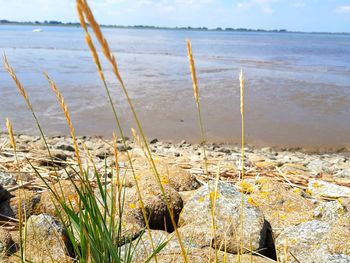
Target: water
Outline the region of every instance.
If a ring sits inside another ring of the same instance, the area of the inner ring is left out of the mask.
[[[185,46],[186,39],[191,38],[198,74],[201,102],[207,140],[221,142],[240,142],[239,89],[238,75],[241,67],[244,71],[246,79],[246,135],[248,143],[258,145],[317,147],[350,147],[350,35],[254,33],[189,31],[121,29],[103,29],[117,60],[121,74],[129,91],[148,137],[157,137],[162,139],[198,141],[199,136],[195,105]],[[84,40],[81,28],[67,27],[43,27],[43,32],[34,33],[32,26],[0,26],[0,53],[5,52],[29,95],[46,134],[68,134],[65,121],[53,94],[42,73],[46,71],[56,82],[68,104],[76,131],[79,135],[99,135],[110,136],[116,128],[111,109]],[[36,134],[37,130],[30,114],[10,77],[1,68],[0,78],[0,130],[5,131],[5,118],[10,117],[16,132]],[[134,125],[124,96],[107,63],[103,61],[111,91],[121,117],[121,121],[126,130]]]

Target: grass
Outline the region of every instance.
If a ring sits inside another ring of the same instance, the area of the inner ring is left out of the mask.
[[[43,177],[38,169],[32,166],[33,170],[46,186],[52,195],[56,209],[61,211],[60,219],[65,225],[74,252],[72,256],[79,262],[132,262],[133,255],[142,235],[148,235],[153,251],[144,262],[152,260],[158,262],[157,255],[167,245],[167,240],[156,245],[152,236],[147,212],[144,206],[142,192],[134,169],[132,157],[128,151],[126,152],[129,166],[135,181],[140,207],[146,226],[144,232],[136,240],[136,246],[131,245],[130,240],[126,240],[123,236],[123,222],[125,191],[122,186],[118,164],[118,151],[116,145],[117,139],[114,133],[114,149],[115,167],[104,166],[113,174],[109,189],[106,184],[104,176],[98,173],[89,152],[85,147],[87,154],[92,162],[96,180],[96,185],[89,180],[89,170],[82,165],[81,154],[68,108],[63,97],[55,83],[48,74],[43,73],[55,95],[65,117],[73,143],[76,161],[78,165],[78,171],[71,167],[79,181],[77,182],[70,177],[70,181],[78,197],[78,212],[69,198],[65,196],[61,185],[57,188],[53,186]],[[168,199],[164,186],[166,184],[159,173],[140,121],[118,68],[117,61],[110,48],[86,0],[75,0],[80,23],[85,33],[85,39],[110,104],[122,143],[127,149],[127,144],[121,124],[117,107],[113,102],[109,86],[106,80],[97,47],[93,40],[93,36],[97,41],[104,57],[109,63],[115,77],[119,83],[117,88],[121,88],[132,114],[136,128],[133,132],[135,138],[141,146],[148,161],[148,165],[161,192],[167,207],[174,230],[174,234],[179,244],[183,262],[188,262],[188,252],[185,247],[178,229],[171,203]],[[187,40],[187,49],[198,119],[205,172],[208,177],[208,160],[205,147],[205,134],[200,105],[200,99],[194,59],[192,51],[191,42]],[[4,55],[4,64],[5,68],[14,81],[28,108],[31,113],[40,133],[52,162],[52,155],[39,121],[28,96],[18,77]],[[216,178],[215,190],[209,189],[209,196],[211,204],[211,225],[212,235],[216,238],[215,214],[219,176],[219,171]],[[242,129],[242,155],[241,180],[244,180],[244,81],[242,71],[240,77]],[[22,263],[29,260],[25,252],[26,241],[25,228],[23,234],[20,226],[20,258]],[[10,121],[6,120],[10,141],[16,156],[16,145]],[[218,245],[213,237],[212,246],[215,250],[214,262],[218,262],[218,252],[225,244]],[[243,198],[242,196],[241,226],[243,229]],[[99,201],[95,196],[96,186],[101,195]],[[128,242],[124,253],[122,253],[120,245]],[[243,253],[243,244],[240,240],[240,254]],[[22,219],[19,225],[25,225]]]

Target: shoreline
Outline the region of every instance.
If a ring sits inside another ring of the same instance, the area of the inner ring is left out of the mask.
[[[262,143],[252,144],[248,142],[245,144],[245,148],[255,150],[270,149],[275,152],[281,152],[285,151],[290,152],[298,152],[306,154],[337,154],[345,156],[350,158],[350,147],[345,145],[343,146],[301,146],[279,145],[270,145],[266,143]],[[161,143],[173,145],[178,145],[184,143],[195,146],[199,146],[199,140],[193,140],[165,139],[161,139],[154,137],[149,137],[148,142],[155,140]],[[241,144],[237,142],[220,141],[206,140],[206,145],[210,147],[215,146],[225,147],[230,148],[240,148]],[[87,140],[100,139],[108,141],[112,140],[112,136],[96,135],[77,135],[76,137],[81,140]],[[71,138],[70,135],[62,134],[45,134],[45,137],[51,139],[66,139]],[[28,136],[34,139],[38,139],[40,135],[28,133],[13,133],[17,137],[24,136]],[[0,131],[0,139],[8,137],[8,133],[4,131]],[[126,137],[127,141],[130,141],[129,133]]]

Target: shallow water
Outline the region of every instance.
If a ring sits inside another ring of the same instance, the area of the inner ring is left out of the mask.
[[[181,139],[199,141],[198,124],[186,53],[185,40],[191,38],[197,67],[203,116],[208,140],[220,142],[240,142],[239,87],[238,77],[239,69],[243,68],[246,79],[246,141],[251,144],[264,145],[314,147],[350,147],[350,35],[305,34],[287,33],[257,33],[116,29],[103,29],[118,62],[120,71],[136,107],[147,136],[176,141]],[[27,91],[46,133],[51,134],[67,134],[68,130],[65,121],[54,96],[41,72],[46,71],[56,81],[68,104],[76,131],[81,135],[99,135],[110,136],[115,129],[112,113],[80,28],[68,27],[43,27],[43,32],[33,33],[34,26],[0,26],[0,53],[5,52]],[[0,130],[5,131],[5,117],[12,119],[15,131],[34,134],[38,132],[32,118],[9,75],[1,68],[0,78]],[[104,62],[107,72],[107,78],[124,127],[135,126],[132,122],[125,98],[108,65]]]

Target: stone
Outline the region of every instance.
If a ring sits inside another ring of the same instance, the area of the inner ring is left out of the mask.
[[[156,144],[158,141],[158,139],[156,138],[153,139],[149,141],[151,142],[148,143],[152,144]]]
[[[314,219],[313,218],[313,212],[316,206],[311,200],[303,197],[303,191],[297,188],[291,188],[286,186],[281,183],[263,178],[260,178],[252,188],[253,190],[250,196],[251,198],[262,211],[266,219],[271,225],[274,230],[274,234],[278,234],[281,229]]]
[[[73,183],[69,180],[62,180],[50,186],[56,193],[62,202],[66,204],[76,212],[79,212],[80,209],[79,204],[79,195]],[[54,216],[58,216],[62,215],[63,208],[61,206],[59,202],[55,199],[50,189],[42,193],[40,201],[37,207],[39,212]],[[82,187],[79,182],[75,182],[78,188]]]
[[[5,256],[10,254],[16,250],[15,245],[12,239],[12,237],[9,231],[4,229],[5,228],[0,227],[0,260]]]
[[[215,182],[211,181],[197,190],[186,204],[181,214],[179,225],[179,230],[186,242],[190,242],[200,248],[211,246],[223,247],[224,241],[225,243],[227,252],[232,253],[238,253],[240,241],[244,247],[254,250],[264,249],[267,233],[266,225],[263,213],[259,208],[249,203],[247,197],[238,191],[235,187],[230,184],[222,182],[218,182],[217,189],[215,207],[215,237],[213,236],[212,215],[212,209],[215,193]],[[240,221],[243,217],[243,228],[241,231],[241,225]],[[243,205],[243,216],[239,215]]]
[[[18,218],[19,218],[18,209],[18,205],[20,205],[22,217],[24,219],[30,217],[31,215],[39,213],[39,209],[38,205],[40,201],[41,195],[38,193],[25,189],[19,189],[13,192],[14,197],[10,199],[10,205],[11,209],[13,212],[13,217]]]
[[[350,197],[350,188],[345,186],[342,186],[316,179],[311,179],[312,180],[309,180],[308,188],[309,192],[311,192],[312,196],[330,198],[343,198]]]
[[[314,211],[314,217],[319,220],[325,221],[332,222],[336,221],[339,217],[345,213],[345,209],[344,208],[339,201],[331,201],[329,202],[322,202]]]
[[[52,158],[49,156],[47,151],[42,151],[41,155],[37,157],[36,164],[39,166],[43,166],[54,167],[58,166],[60,167],[64,167],[68,166],[66,164],[67,156],[65,152],[61,150],[50,150]]]
[[[151,230],[149,233],[147,229],[144,233],[134,241],[130,243],[126,244],[121,247],[121,254],[123,258],[127,253],[129,250],[133,252],[131,261],[134,262],[143,262],[149,258],[152,254],[155,249],[156,248],[165,243],[170,236],[168,232],[160,230]],[[150,238],[150,234],[152,236],[153,246],[155,247],[152,247],[151,239]],[[164,247],[163,250],[165,249]]]
[[[332,225],[330,230],[327,234],[325,238],[325,242],[328,246],[328,249],[330,253],[334,255],[336,254],[340,254],[347,255],[350,259],[350,214],[348,213],[347,213],[337,219]]]
[[[6,201],[13,197],[14,196],[1,185],[0,186],[0,202]]]
[[[31,216],[26,223],[26,257],[30,258],[33,262],[59,262],[57,261],[67,262],[67,258],[69,258],[73,253],[72,245],[68,237],[66,230],[62,224],[53,217],[47,214],[40,214]]]
[[[180,213],[183,207],[183,202],[179,193],[171,187],[167,185],[163,186],[165,197],[163,194],[159,186],[150,182],[144,182],[140,187],[141,194],[144,207],[146,211],[147,216],[149,219],[149,224],[151,229],[168,230],[166,231],[172,232],[174,228],[171,218],[171,213],[172,213],[175,224],[178,222]],[[134,188],[135,193],[134,196],[135,200],[137,200],[138,207],[140,207],[140,201],[139,196],[137,193],[136,188]],[[167,204],[168,204],[170,209],[172,212],[169,211]]]
[[[345,260],[350,259],[350,218],[348,214],[339,218],[335,223],[331,224],[328,222],[316,220],[309,221],[298,225],[286,228],[276,239],[276,247],[280,262],[286,262],[321,263],[325,263],[332,262],[336,263],[343,262],[350,262]]]
[[[66,151],[73,152],[75,151],[75,149],[72,145],[63,143],[59,143],[56,147],[58,149]]]
[[[109,184],[103,192],[106,197],[106,201],[103,200],[100,190],[96,188],[95,194],[101,214],[104,214],[107,210],[107,217],[106,219],[107,225],[110,225],[111,220],[111,216],[114,212],[114,218],[119,220],[120,216],[121,218],[122,230],[119,240],[117,240],[118,245],[122,245],[129,242],[139,236],[143,231],[145,227],[145,222],[141,208],[139,208],[137,199],[135,196],[135,189],[133,188],[122,187],[120,193],[120,198],[116,187]],[[118,207],[121,207],[124,213],[120,214],[121,209]],[[114,202],[114,208],[112,212],[112,205]]]
[[[13,176],[10,174],[4,171],[1,171],[0,169],[0,185],[7,186],[14,185],[16,184],[16,180],[15,180],[14,176]]]

